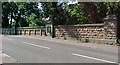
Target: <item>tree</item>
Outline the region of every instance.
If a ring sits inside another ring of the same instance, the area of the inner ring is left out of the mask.
[[[30,13],[32,14],[28,16],[27,20],[29,24],[29,27],[37,27],[43,25],[41,22],[38,21],[42,21],[39,19],[43,19],[41,18],[37,18],[37,15],[33,14],[35,13]]]
[[[1,26],[6,27],[11,27],[12,21],[13,18],[15,20],[17,24],[16,26],[19,27],[25,27],[29,26],[32,22],[33,23],[37,26],[43,25],[43,21],[42,20],[41,22],[42,18],[47,18],[49,17],[55,26],[56,25],[72,25],[77,24],[94,23],[102,23],[102,19],[108,15],[109,14],[113,14],[117,15],[118,19],[120,19],[120,2],[80,2],[76,4],[70,4],[68,5],[67,3],[63,2],[62,3],[56,2],[42,2],[41,5],[42,6],[41,10],[39,10],[38,5],[38,3],[34,2],[6,2],[2,3],[2,11],[3,9],[2,15],[3,23],[2,21],[3,25]],[[36,20],[31,21],[31,23],[30,24],[30,19],[32,18]]]
[[[3,9],[2,15],[3,23],[2,21],[3,25],[1,26],[6,27],[11,27],[12,21],[12,19],[16,19],[14,18],[14,14],[15,16],[17,12],[17,7],[15,3],[11,2],[12,3],[5,2],[3,3],[2,4],[2,11]]]
[[[67,20],[66,24],[73,24],[71,25],[75,24],[79,24],[88,23],[88,21],[87,17],[84,12],[83,9],[83,5],[81,4],[72,4],[67,6],[66,4],[67,8],[66,6],[66,12],[70,13],[68,15],[69,20],[68,18],[68,22]]]
[[[56,37],[55,36],[55,30],[54,25],[55,27],[55,22],[56,22],[58,17],[55,15],[59,14],[57,13],[58,11],[57,6],[57,2],[53,2],[49,3],[42,3],[43,11],[44,11],[43,14],[44,12],[43,16],[46,17],[50,17],[50,19],[52,23],[52,38]]]
[[[34,13],[37,17],[35,18],[39,19],[40,18],[38,6],[38,3],[28,2],[9,2],[11,3],[7,2],[4,2],[2,5],[3,13],[2,11],[3,23],[3,27],[11,27],[12,21],[13,18],[16,22],[16,26],[19,27],[24,27],[29,26],[29,23],[27,22],[27,18],[30,17],[28,16],[32,14],[30,13]],[[9,22],[10,19],[10,24]]]

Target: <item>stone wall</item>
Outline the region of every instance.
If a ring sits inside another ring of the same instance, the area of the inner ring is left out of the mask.
[[[117,20],[115,16],[114,15],[115,18],[112,17],[114,16],[110,15],[108,16],[106,16],[108,17],[103,19],[104,21],[104,27],[105,35],[104,33],[105,37],[104,35],[105,39],[116,39],[117,35]]]
[[[117,32],[118,34],[120,31],[118,31],[119,26],[116,24],[118,23],[117,18],[115,15],[108,15],[107,17],[103,19],[104,23],[102,24],[88,24],[74,25],[63,25],[55,26],[55,31],[56,31],[55,35],[56,33],[56,38],[59,38],[70,39],[70,38],[79,40],[83,42],[87,42],[98,43],[115,44],[117,43],[116,40],[120,40],[118,38]]]
[[[63,25],[59,26],[61,25],[55,27],[56,29],[55,28],[56,32],[56,36],[59,37],[57,36],[62,37],[67,36],[68,37],[72,37],[77,38],[75,37],[82,38],[100,38],[98,39],[103,38],[104,33],[103,35],[104,31],[103,26],[104,28],[103,24],[84,24],[82,25]]]
[[[17,28],[17,35],[40,35],[41,33],[41,28],[37,28],[25,27],[21,27]]]
[[[55,35],[56,33],[56,38],[58,38],[71,39],[71,38],[79,40],[83,42],[87,42],[98,43],[102,43],[106,41],[107,40],[107,41],[108,43],[108,41],[112,43],[115,41],[113,39],[115,39],[115,31],[114,31],[110,29],[109,28],[108,37],[107,38],[111,39],[113,40],[108,40],[106,39],[106,40],[103,38],[107,37],[105,35],[105,33],[104,24],[84,24],[82,25],[63,25],[55,26],[55,31],[56,31]]]
[[[16,30],[17,35],[42,35],[40,36],[45,35],[46,35],[46,31],[45,27],[34,27],[36,28],[30,27],[18,27]],[[2,28],[2,34],[7,35],[14,35],[15,34],[15,30],[12,28]]]
[[[119,27],[120,23],[118,21],[116,16],[114,15],[108,15],[107,17],[103,19],[103,22],[105,23],[99,24],[89,24],[73,25],[59,25],[55,26],[55,34],[56,38],[72,39],[76,39],[81,41],[82,42],[100,43],[114,44],[119,43],[118,41],[120,41],[120,25]],[[43,35],[47,36],[48,35],[52,35],[53,31],[53,29],[52,25],[50,25],[45,27],[33,28],[27,27],[17,28],[17,34],[20,35]],[[15,33],[14,29],[10,28],[12,29],[4,29],[3,27],[2,34],[13,34]]]

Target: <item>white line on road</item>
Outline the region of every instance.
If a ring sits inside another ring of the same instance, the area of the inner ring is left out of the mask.
[[[27,44],[38,47],[47,49],[51,49],[48,47],[42,46],[33,44],[26,42],[22,42],[26,44]]]
[[[77,56],[90,59],[96,60],[109,63],[118,63],[116,62],[111,61],[100,59],[88,56],[78,54],[74,53],[72,54],[75,56]]]

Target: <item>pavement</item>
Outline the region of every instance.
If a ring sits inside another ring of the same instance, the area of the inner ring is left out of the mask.
[[[15,59],[3,52],[2,51],[2,35],[0,35],[0,64],[5,63],[18,63],[16,59]]]
[[[20,63],[112,63],[116,64],[118,61],[118,48],[117,46],[113,46],[101,44],[86,43],[82,43],[77,41],[69,40],[58,39],[54,39],[48,36],[46,37],[42,36],[2,36],[2,40],[3,46],[2,48],[3,52],[9,55],[14,58]]]
[[[0,52],[0,56],[1,60],[0,58],[0,64],[5,63],[18,63],[17,60],[6,54],[1,51]]]

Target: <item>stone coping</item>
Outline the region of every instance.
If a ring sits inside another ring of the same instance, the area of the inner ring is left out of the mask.
[[[83,24],[79,25],[59,25],[55,27],[65,26],[69,26],[67,27],[72,26],[82,26],[86,27],[95,26],[104,26],[104,24]]]

